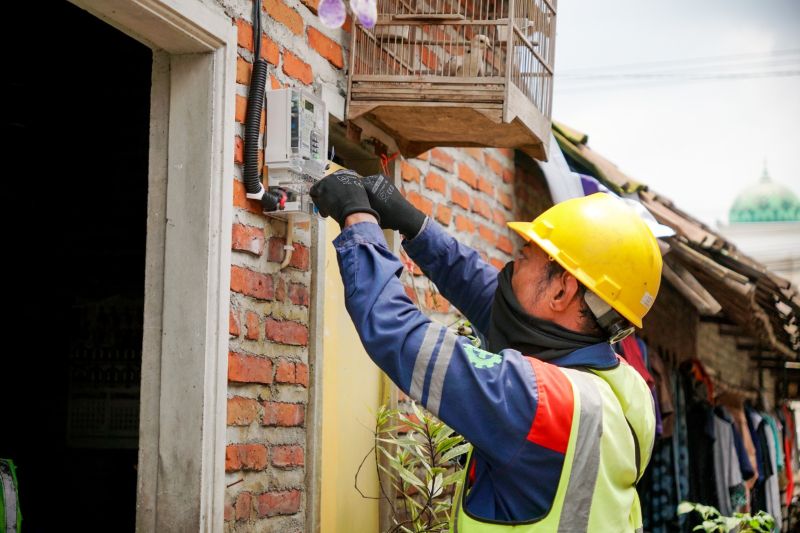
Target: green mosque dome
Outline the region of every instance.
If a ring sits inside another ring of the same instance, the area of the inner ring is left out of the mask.
[[[765,167],[761,178],[758,183],[747,188],[738,195],[729,212],[729,223],[777,222],[800,221],[800,201],[795,193],[787,187],[772,181]]]

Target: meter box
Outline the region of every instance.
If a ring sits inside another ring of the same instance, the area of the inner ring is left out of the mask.
[[[265,91],[266,122],[265,141],[265,164],[268,169],[268,188],[280,188],[287,194],[287,200],[283,208],[284,212],[298,211],[311,212],[311,203],[307,192],[313,184],[323,177],[327,161],[328,143],[328,115],[324,103],[320,98],[296,88]]]

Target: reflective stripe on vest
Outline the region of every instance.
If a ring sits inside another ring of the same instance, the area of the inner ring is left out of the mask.
[[[572,428],[559,483],[551,509],[545,517],[532,523],[507,524],[483,521],[468,514],[464,507],[466,493],[462,492],[463,480],[455,496],[454,520],[450,531],[457,533],[524,533],[549,532],[616,531],[639,532],[642,526],[640,505],[635,488],[637,477],[648,461],[654,437],[655,421],[651,394],[643,379],[626,363],[607,371],[585,371],[567,368],[559,368],[569,379],[575,394]],[[637,440],[643,457],[634,459]],[[629,422],[626,415],[634,419]]]

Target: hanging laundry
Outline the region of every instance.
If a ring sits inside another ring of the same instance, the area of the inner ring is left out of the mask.
[[[722,515],[729,516],[746,504],[744,484],[734,441],[733,424],[715,414],[714,418],[715,438],[713,447],[714,461],[714,470],[718,504],[717,508]]]
[[[689,474],[689,500],[698,503],[714,506],[718,505],[718,497],[715,483],[714,452],[715,429],[713,409],[709,400],[707,384],[704,379],[697,379],[701,374],[695,371],[696,366],[701,366],[698,360],[688,361],[681,365],[682,377],[686,398],[686,422],[689,429],[688,436],[689,461],[690,465]],[[707,375],[703,369],[702,374]]]
[[[662,431],[661,436],[665,438],[671,437],[673,433],[675,414],[675,410],[673,401],[672,388],[670,382],[669,371],[662,359],[656,352],[650,352],[648,357],[649,367],[655,382],[656,399],[660,409],[662,422]]]
[[[794,494],[794,473],[796,469],[795,460],[797,456],[795,451],[796,449],[796,435],[793,412],[789,408],[787,404],[782,404],[780,411],[783,417],[784,424],[784,447],[787,476],[787,485],[785,497],[785,503],[787,507],[791,506],[792,501]]]

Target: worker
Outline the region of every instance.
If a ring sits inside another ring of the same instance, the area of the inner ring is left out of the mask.
[[[362,177],[342,169],[315,184],[310,193],[322,216],[332,216],[343,229],[334,241],[348,310],[368,355],[403,391],[472,443],[464,478],[455,500],[451,530],[459,533],[516,531],[617,532],[642,531],[642,516],[635,486],[648,463],[655,436],[654,400],[643,378],[613,351],[611,344],[632,331],[652,305],[660,284],[661,254],[652,232],[631,208],[613,196],[601,193],[556,204],[531,222],[508,223],[526,242],[517,258],[499,271],[408,202],[384,176]],[[405,238],[401,246],[445,296],[487,338],[487,349],[478,348],[427,317],[412,303],[399,279],[404,267],[388,248],[380,228],[398,230]]]

